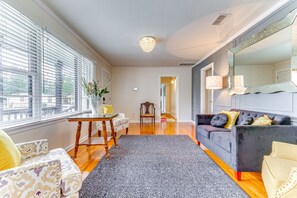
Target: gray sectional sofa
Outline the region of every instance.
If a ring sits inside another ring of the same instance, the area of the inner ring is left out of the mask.
[[[215,154],[232,168],[235,172],[236,179],[241,181],[241,172],[256,172],[261,171],[261,165],[263,160],[263,156],[271,153],[272,141],[278,141],[297,144],[297,126],[291,125],[291,120],[289,116],[260,112],[236,109],[232,109],[231,111],[239,111],[240,113],[237,119],[235,126],[233,126],[231,130],[223,128],[218,128],[210,126],[211,119],[215,116],[208,114],[197,114],[196,126],[197,124],[196,133],[196,137],[199,146],[201,143]],[[242,121],[248,117],[256,118],[267,114],[272,121],[272,126],[265,126],[239,125]]]

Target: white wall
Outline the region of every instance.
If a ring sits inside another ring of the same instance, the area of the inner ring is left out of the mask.
[[[156,121],[160,121],[160,106],[159,108],[160,100],[160,77],[165,76],[173,76],[177,77],[177,107],[178,105],[177,113],[177,117],[178,121],[191,121],[191,68],[187,67],[113,67],[112,70],[112,91],[113,89],[112,99],[115,110],[119,112],[123,112],[130,118],[131,122],[139,122],[139,112],[140,104],[147,101],[155,103],[156,109]],[[138,87],[138,91],[132,91],[133,87]]]
[[[31,0],[6,0],[7,3],[15,8],[27,16],[43,28],[47,27],[48,30],[70,46],[72,47],[82,54],[88,57],[96,63],[96,78],[101,79],[102,73],[102,67],[109,71],[111,71],[111,66],[74,33],[69,28],[65,27],[61,21],[57,18],[51,14],[45,11],[46,9],[40,7],[35,1]],[[74,143],[75,139],[76,127],[76,123],[69,123],[66,119],[62,119],[58,121],[48,121],[42,124],[37,124],[32,127],[24,127],[16,129],[6,130],[10,135],[15,142],[21,142],[34,140],[47,138],[49,141],[49,147],[52,148],[61,147],[65,148],[69,146]],[[81,137],[85,136],[87,131],[83,125],[82,133]]]

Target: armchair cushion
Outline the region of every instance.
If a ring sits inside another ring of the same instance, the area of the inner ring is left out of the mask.
[[[103,106],[103,113],[106,114],[110,114],[114,113],[114,110],[112,105],[107,105]]]
[[[16,167],[20,164],[21,160],[21,154],[9,136],[2,130],[0,130],[0,170],[4,170]]]
[[[291,170],[293,167],[297,167],[297,161],[290,160],[286,159],[278,158],[270,156],[264,156],[264,159],[263,164],[267,165],[267,167],[269,167],[270,174],[270,178],[276,188],[277,188],[286,181],[289,177]]]
[[[30,164],[18,167],[3,171],[0,171],[0,193],[1,197],[60,197],[60,181],[61,173],[60,162],[57,158],[56,160],[49,160],[42,162]]]
[[[29,158],[23,161],[22,164],[23,165],[38,163],[54,159],[59,159],[61,163],[61,186],[62,194],[65,196],[70,195],[79,191],[81,187],[82,183],[81,175],[80,171],[77,166],[73,163],[72,159],[69,156],[64,149],[59,148],[57,149],[50,150],[47,154],[37,156],[33,158]]]
[[[35,157],[39,155],[46,154],[48,153],[48,141],[45,139],[41,140],[32,141],[18,144],[16,144],[16,145],[21,154],[23,160],[28,158]]]

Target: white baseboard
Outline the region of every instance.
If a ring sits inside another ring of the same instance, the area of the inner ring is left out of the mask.
[[[74,148],[75,144],[76,143],[72,143],[72,144],[66,147],[65,149],[67,152]],[[84,141],[88,138],[88,134],[84,136],[85,137],[80,138],[80,143]],[[93,130],[91,134],[92,136],[97,133],[97,130]]]

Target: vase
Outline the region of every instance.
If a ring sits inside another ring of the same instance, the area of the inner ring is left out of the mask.
[[[99,105],[100,97],[98,96],[90,96],[90,104],[93,117],[94,116],[100,115],[99,114]]]

